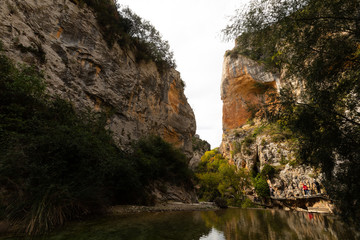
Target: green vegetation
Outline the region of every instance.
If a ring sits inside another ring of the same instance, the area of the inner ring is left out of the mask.
[[[254,204],[249,198],[245,198],[242,203],[241,206],[241,208],[255,208],[258,206]]]
[[[268,183],[267,183],[266,179],[262,174],[258,174],[255,178],[252,179],[252,182],[255,189],[256,194],[262,199],[265,200],[270,196],[270,192]]]
[[[249,135],[245,137],[242,143],[244,144],[244,146],[248,148],[255,142],[256,138],[254,136],[250,135]]]
[[[262,61],[271,66],[274,71],[281,70],[286,74],[285,79],[298,79],[305,87],[300,97],[296,95],[291,86],[282,88],[280,97],[276,99],[277,109],[269,105],[267,119],[280,121],[281,125],[290,129],[299,142],[298,157],[305,163],[310,163],[322,169],[326,177],[327,191],[335,201],[344,217],[359,222],[360,216],[360,182],[356,179],[360,170],[360,115],[359,111],[360,93],[360,20],[359,16],[360,6],[358,1],[348,0],[306,0],[302,1],[292,0],[279,1],[261,0],[254,0],[242,11],[238,11],[224,32],[228,38],[236,38],[238,48],[245,54],[258,61]]]
[[[232,144],[233,148],[233,152],[232,150],[233,155],[238,154],[236,153],[241,153],[241,143],[240,143],[236,141],[235,140]]]
[[[196,175],[198,179],[200,187],[198,193],[200,199],[207,201],[213,201],[218,198],[226,199],[228,205],[235,206],[241,206],[243,198],[243,192],[245,188],[249,186],[250,180],[247,172],[243,169],[236,169],[235,165],[230,165],[226,159],[224,159],[217,149],[215,149],[205,153],[200,162],[196,170]]]
[[[179,185],[184,184],[191,189],[193,174],[187,165],[186,156],[180,151],[176,149],[170,144],[164,141],[159,136],[149,136],[148,138],[140,140],[133,145],[133,150],[132,159],[136,164],[136,168],[142,184],[146,185],[155,180],[162,180]]]
[[[277,122],[269,122],[265,124],[263,124],[257,127],[253,130],[252,134],[247,136],[247,138],[253,138],[255,139],[258,135],[262,134],[271,136],[271,141],[274,142],[282,142],[286,141],[294,143],[296,142],[296,138],[295,138],[293,133],[289,127],[285,125],[280,121],[275,121]],[[261,145],[262,144],[266,144],[266,140],[262,139]],[[250,141],[252,140],[248,140],[246,141]]]
[[[85,3],[94,10],[99,25],[103,31],[103,35],[109,46],[111,48],[116,41],[121,46],[128,47],[134,50],[137,61],[146,61],[153,60],[156,64],[160,72],[161,71],[167,68],[175,68],[176,66],[172,51],[170,51],[170,47],[168,42],[162,39],[161,34],[149,22],[142,19],[128,8],[121,9],[119,5],[115,4],[113,0],[70,0],[81,7]]]
[[[122,151],[114,144],[111,134],[105,127],[107,119],[106,114],[97,114],[90,112],[75,111],[71,104],[56,97],[51,97],[45,94],[45,85],[41,74],[35,67],[17,66],[4,55],[0,55],[0,213],[0,217],[25,227],[28,234],[36,234],[49,231],[71,219],[77,218],[101,211],[110,204],[118,204],[135,203],[142,204],[151,203],[152,196],[147,190],[148,185],[155,180],[160,180],[192,188],[191,180],[192,176],[187,167],[185,156],[160,138],[152,136],[141,140],[133,145],[133,151],[126,153]]]
[[[284,157],[286,156],[281,155],[280,165],[281,163],[281,165],[285,165],[290,161]]]
[[[217,206],[220,208],[228,208],[228,204],[226,200],[226,199],[219,197],[218,197],[214,199],[214,202],[216,205]]]
[[[269,164],[264,164],[263,169],[262,169],[260,174],[262,175],[260,176],[263,176],[269,179],[272,179],[274,176],[276,172],[275,168]]]
[[[193,151],[206,150],[210,150],[210,144],[205,140],[203,140],[196,136],[193,136],[192,141],[192,143]]]

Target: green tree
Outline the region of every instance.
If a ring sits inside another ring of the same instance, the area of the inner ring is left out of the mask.
[[[131,37],[135,42],[139,52],[138,54],[138,58],[142,58],[146,60],[148,58],[154,60],[160,68],[169,67],[175,68],[176,66],[174,58],[173,53],[170,48],[168,41],[163,40],[161,35],[157,29],[148,21],[144,20],[133,12],[130,8],[123,8],[120,13],[128,20],[131,22],[131,27],[129,33]]]
[[[200,198],[207,201],[213,201],[218,198],[225,199],[229,205],[236,206],[240,206],[243,199],[243,193],[244,189],[250,185],[249,174],[243,169],[237,169],[236,166],[229,164],[227,159],[223,158],[223,156],[219,153],[218,149],[213,149],[215,150],[208,151],[202,156],[201,161],[198,166],[196,170],[196,175],[199,181],[200,188],[198,192]]]
[[[265,178],[265,177],[260,174],[258,174],[253,180],[253,185],[255,189],[255,191],[259,197],[265,200],[270,196],[270,193],[269,186]]]
[[[193,173],[188,167],[186,156],[178,149],[174,147],[169,143],[165,142],[160,136],[150,136],[141,139],[133,144],[131,157],[140,175],[140,179],[145,186],[155,180],[162,180],[177,184],[183,184],[188,187],[192,187],[192,183]]]
[[[272,179],[274,176],[276,172],[275,168],[269,164],[265,164],[262,169],[260,174],[262,175],[260,176],[266,177],[264,178]]]
[[[306,0],[302,1],[294,0],[253,0],[243,11],[238,11],[224,31],[226,38],[236,38],[237,46],[239,52],[256,60],[264,62],[274,71],[281,71],[285,79],[297,79],[304,87],[301,96],[296,95],[290,84],[282,89],[279,101],[280,106],[276,111],[272,111],[272,116],[276,116],[281,124],[290,128],[299,140],[299,156],[302,161],[320,166],[325,173],[328,193],[335,199],[344,217],[355,219],[360,219],[360,184],[357,180],[357,174],[360,170],[360,113],[359,109],[360,87],[360,2],[351,0]]]
[[[25,226],[24,231],[28,234],[35,234],[47,232],[69,220],[89,214],[102,212],[107,206],[115,204],[135,204],[146,203],[151,196],[146,190],[149,185],[156,180],[162,180],[192,188],[192,174],[187,167],[186,157],[180,151],[158,137],[153,136],[140,140],[133,145],[133,151],[126,153],[119,149],[114,143],[111,132],[105,129],[107,118],[106,114],[75,110],[71,104],[55,96],[51,97],[45,94],[45,86],[42,74],[34,67],[15,64],[5,56],[0,53],[0,217],[10,221],[20,227]]]
[[[130,9],[128,7],[124,8],[116,1],[110,0],[70,0],[74,3],[83,6],[85,2],[86,5],[93,9],[96,15],[97,21],[102,30],[104,39],[107,41],[109,47],[111,48],[115,42],[124,47],[133,50],[136,56],[136,61],[147,61],[151,60],[155,62],[159,70],[161,71],[168,68],[175,68],[176,64],[174,58],[173,53],[170,49],[168,41],[162,39],[162,37],[158,30],[148,21],[144,20]]]

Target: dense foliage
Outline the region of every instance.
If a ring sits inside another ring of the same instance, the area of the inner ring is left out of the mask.
[[[253,185],[255,189],[257,196],[264,200],[270,196],[269,186],[266,180],[262,175],[258,174],[253,180]]]
[[[214,201],[216,198],[218,202],[220,202],[219,198],[227,199],[227,204],[234,206],[241,206],[242,201],[244,200],[244,196],[243,192],[245,188],[249,186],[250,182],[249,176],[245,169],[236,169],[236,166],[229,164],[228,160],[224,159],[217,149],[213,149],[215,150],[208,151],[204,154],[196,170],[196,175],[198,179],[200,188],[199,188],[198,192],[200,199],[207,201]]]
[[[180,150],[176,149],[170,144],[164,141],[159,136],[149,136],[148,138],[140,140],[134,144],[133,149],[132,157],[136,164],[136,168],[140,177],[141,182],[144,184],[148,184],[155,180],[162,180],[179,185],[184,184],[188,187],[192,186],[193,173],[188,167],[186,157]]]
[[[300,96],[292,89],[290,84],[282,89],[281,96],[278,100],[279,106],[276,110],[272,109],[272,118],[291,129],[299,140],[299,155],[301,160],[321,167],[325,173],[327,184],[327,191],[336,202],[344,217],[360,220],[360,183],[356,177],[360,169],[360,55],[360,2],[356,0],[306,0],[302,1],[294,0],[254,0],[242,11],[238,11],[224,32],[228,38],[237,38],[237,51],[259,61],[265,62],[273,71],[281,71],[286,79],[291,80],[296,79],[304,87]]]
[[[269,164],[264,164],[264,165],[261,171],[261,176],[262,176],[268,179],[272,179],[274,176],[276,172],[275,168]]]
[[[26,224],[26,233],[34,234],[50,230],[56,225],[60,225],[70,219],[101,211],[105,207],[111,204],[130,203],[136,203],[140,204],[149,203],[150,194],[147,188],[152,181],[159,180],[191,187],[191,175],[188,171],[185,155],[158,137],[149,137],[134,143],[133,152],[125,153],[114,144],[111,134],[105,127],[107,118],[105,114],[75,111],[71,104],[61,99],[48,96],[44,92],[45,86],[42,76],[34,67],[22,66],[17,66],[4,55],[0,55],[0,217],[22,225]]]
[[[172,68],[176,67],[174,58],[168,42],[162,39],[161,35],[149,21],[144,20],[133,12],[128,8],[122,8],[112,0],[70,0],[77,4],[82,5],[85,3],[95,11],[98,22],[103,32],[104,37],[110,47],[116,42],[123,46],[133,48],[135,51],[137,61],[144,61],[153,60],[157,65],[160,70],[171,67]]]

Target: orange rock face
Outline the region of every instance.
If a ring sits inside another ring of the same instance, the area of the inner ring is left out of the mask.
[[[223,104],[223,130],[226,131],[240,127],[245,124],[247,120],[251,115],[250,108],[260,104],[266,99],[266,92],[270,89],[276,89],[276,78],[272,73],[260,72],[264,70],[260,65],[253,61],[241,56],[239,58],[234,60],[229,57],[225,58],[223,69],[223,76],[221,89]]]
[[[173,109],[174,112],[179,113],[179,105],[182,104],[183,104],[181,97],[180,90],[176,85],[175,80],[172,84],[171,82],[170,88],[168,94],[168,99],[172,109]]]

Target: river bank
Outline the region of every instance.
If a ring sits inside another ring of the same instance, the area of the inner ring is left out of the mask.
[[[180,211],[185,211],[208,210],[212,210],[219,209],[214,203],[210,202],[193,203],[171,202],[170,202],[162,204],[158,204],[154,206],[149,206],[127,205],[119,205],[110,207],[107,212],[110,215],[120,215],[133,213],[148,212],[157,212]]]
[[[168,203],[159,204],[152,206],[126,205],[122,205],[112,206],[108,208],[103,217],[107,217],[125,216],[123,217],[137,216],[138,213],[142,213],[146,214],[148,213],[165,212],[188,212],[195,211],[204,212],[217,210],[221,209],[214,204],[216,203],[208,202],[193,203],[171,202],[166,202]],[[13,226],[8,223],[4,221],[0,221],[0,235],[7,235],[12,233],[10,232],[18,232],[19,227]],[[313,213],[318,211],[306,211],[305,209],[297,208],[286,208],[281,208],[286,212],[294,212],[294,214],[297,212],[304,212]],[[93,217],[89,217],[84,219],[80,221],[75,221],[76,223],[83,222],[92,221]],[[275,210],[279,208],[273,206],[271,209],[277,211]],[[320,212],[325,213],[329,214],[329,212]],[[260,207],[260,208],[264,208],[264,206]],[[239,208],[233,208],[236,209],[241,209]],[[97,217],[93,218],[96,219]],[[101,218],[101,216],[98,217]]]
[[[133,214],[138,213],[162,212],[185,211],[197,211],[214,210],[219,209],[214,203],[210,202],[193,203],[171,202],[166,202],[168,203],[159,204],[152,206],[127,205],[122,205],[112,206],[107,209],[105,215],[110,216],[116,216]],[[0,235],[3,234],[19,231],[19,226],[13,225],[6,221],[0,221]]]

